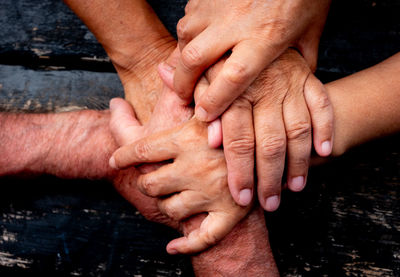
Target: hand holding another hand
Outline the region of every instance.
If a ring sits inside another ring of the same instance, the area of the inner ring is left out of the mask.
[[[129,104],[121,99],[111,102],[111,128],[116,139],[123,146],[113,154],[111,161],[112,166],[116,168],[126,168],[132,165],[146,163],[145,167],[141,166],[132,180],[125,180],[129,185],[121,185],[116,188],[133,203],[144,200],[144,198],[133,195],[132,191],[137,188],[149,197],[148,201],[155,201],[159,210],[166,218],[159,216],[157,208],[150,212],[157,215],[158,220],[171,226],[177,226],[177,222],[184,223],[193,216],[203,213],[207,214],[199,227],[193,230],[185,237],[179,238],[169,243],[167,247],[168,252],[172,254],[181,253],[192,253],[201,251],[216,243],[229,233],[238,222],[247,215],[252,206],[242,207],[236,204],[230,195],[226,177],[227,173],[224,155],[222,150],[210,148],[207,142],[207,124],[193,119],[177,127],[157,133],[151,132],[152,122],[158,122],[158,113],[166,115],[165,111],[171,111],[171,107],[180,108],[174,100],[179,100],[173,92],[165,89],[160,100],[162,110],[156,106],[153,116],[145,128],[135,120],[133,111]],[[139,132],[141,137],[153,133],[145,138],[137,140]],[[166,121],[163,128],[169,125]],[[153,165],[159,162],[164,164]],[[161,116],[167,120],[166,116]]]
[[[287,168],[287,185],[293,191],[301,191],[306,183],[312,144],[314,141],[314,147],[319,155],[326,156],[331,153],[333,138],[333,110],[324,87],[314,76],[305,61],[297,51],[289,49],[262,72],[246,92],[236,99],[221,117],[223,130],[223,142],[228,171],[228,181],[231,193],[237,203],[244,206],[251,202],[254,188],[254,162],[256,165],[258,198],[262,207],[268,211],[274,211],[279,207],[280,200],[281,185],[285,164]],[[213,81],[221,71],[227,61],[223,59],[207,71],[206,78],[201,78],[196,87],[195,96],[195,101],[202,98]],[[167,69],[165,64],[161,66],[162,78],[167,85],[172,86],[173,80],[173,71]],[[212,142],[220,140],[213,138],[213,134],[219,132],[210,132],[209,140]],[[215,147],[218,143],[212,143]]]
[[[266,1],[244,0],[190,0],[185,9],[185,15],[179,22],[177,27],[178,41],[181,53],[174,77],[174,89],[182,99],[189,102],[192,98],[194,88],[201,75],[212,65],[222,58],[227,53],[231,53],[221,70],[205,92],[196,102],[196,116],[199,120],[212,121],[223,113],[237,97],[243,93],[258,76],[266,68],[290,46],[296,47],[302,54],[311,68],[315,71],[317,58],[319,41],[330,5],[330,0],[274,0]]]

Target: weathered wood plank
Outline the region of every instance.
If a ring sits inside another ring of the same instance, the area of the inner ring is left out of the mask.
[[[53,112],[70,111],[80,109],[94,109],[101,110],[107,108],[109,100],[114,97],[123,97],[123,89],[117,74],[115,73],[103,73],[77,70],[67,71],[36,71],[17,66],[0,65],[0,111],[13,112],[32,112],[36,113],[45,112]]]
[[[35,274],[51,274],[55,276],[192,276],[192,271],[188,257],[167,255],[165,248],[167,242],[178,235],[167,227],[147,221],[114,190],[110,184],[77,180],[65,181],[47,177],[32,181],[0,179],[2,190],[0,197],[0,276],[17,276]]]

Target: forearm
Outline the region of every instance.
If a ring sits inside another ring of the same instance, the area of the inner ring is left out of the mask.
[[[141,70],[148,70],[147,63],[154,59],[158,59],[158,55],[166,57],[165,51],[165,47],[169,48],[168,43],[174,41],[146,1],[142,0],[117,0],[113,1],[101,0],[89,0],[85,1],[75,0],[64,0],[65,3],[77,14],[93,33],[105,49],[113,62],[116,66],[118,71],[122,70],[129,71],[133,68],[137,68],[137,72],[139,75]]]
[[[55,114],[18,114],[0,113],[0,176],[11,175],[24,175],[49,174],[64,178],[78,178],[101,179],[106,178],[113,173],[108,165],[108,158],[117,147],[109,131],[109,112],[80,111]]]
[[[106,51],[114,65],[124,87],[125,97],[134,107],[138,117],[141,122],[146,122],[150,117],[151,113],[160,93],[159,89],[161,84],[156,68],[159,63],[167,58],[176,46],[175,40],[167,31],[154,12],[145,0],[117,0],[113,1],[101,0],[90,0],[86,1],[74,0],[64,0],[69,7],[76,13],[94,34]]]
[[[334,109],[335,121],[335,135],[333,151],[333,155],[340,155],[352,147],[374,139],[396,133],[400,131],[400,82],[397,80],[400,75],[400,54],[397,54],[375,66],[339,80],[326,84],[327,90]]]
[[[231,233],[215,246],[202,253],[192,257],[192,263],[196,276],[252,276],[256,277],[261,276],[279,276],[278,272],[270,247],[268,239],[268,233],[265,224],[264,215],[261,208],[257,208],[247,217],[233,229]]]

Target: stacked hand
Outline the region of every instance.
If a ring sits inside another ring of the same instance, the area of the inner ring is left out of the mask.
[[[250,206],[242,207],[236,204],[230,195],[227,183],[227,174],[223,151],[215,149],[209,147],[207,141],[207,125],[194,119],[166,131],[155,133],[155,131],[167,129],[178,122],[169,120],[179,111],[190,115],[191,110],[183,106],[174,92],[165,88],[149,122],[143,126],[135,119],[133,110],[127,102],[121,99],[113,99],[110,105],[112,114],[110,127],[119,145],[125,145],[115,152],[110,161],[111,165],[116,168],[125,168],[143,163],[149,163],[153,165],[141,166],[138,171],[131,169],[127,171],[122,171],[116,181],[119,192],[135,205],[140,207],[141,201],[153,201],[155,205],[146,205],[147,210],[141,212],[160,222],[176,227],[182,222],[194,215],[206,213],[206,216],[199,227],[192,231],[184,237],[172,241],[167,247],[168,253],[189,253],[201,251],[222,239],[250,210]],[[138,189],[150,198],[145,198],[137,194]],[[153,164],[156,162],[163,162],[163,164]]]
[[[284,52],[290,46],[296,46],[306,59],[310,67],[315,70],[316,64],[319,40],[326,18],[331,0],[272,0],[268,1],[246,0],[190,0],[185,9],[186,14],[179,22],[177,28],[178,39],[181,53],[174,77],[174,88],[183,100],[190,102],[195,85],[202,74],[225,54],[231,50],[231,54],[216,78],[212,81],[210,86],[196,104],[196,115],[200,120],[211,121],[221,115],[238,96],[242,94],[267,66]]]
[[[333,114],[332,107],[323,85],[316,79],[305,61],[297,51],[289,49],[260,74],[253,84],[239,97],[231,105],[222,115],[223,142],[228,171],[228,181],[231,193],[237,203],[244,206],[249,204],[252,200],[254,181],[253,176],[255,160],[258,185],[258,198],[262,207],[268,211],[273,211],[278,208],[280,201],[281,182],[286,160],[287,172],[287,186],[293,191],[299,191],[303,189],[306,182],[311,150],[313,140],[316,152],[322,156],[329,155],[332,147],[333,133]],[[213,82],[219,75],[230,58],[217,63],[206,74],[207,78],[203,78],[198,82],[195,93],[195,102],[204,97]],[[161,76],[167,85],[172,86],[174,64],[163,64]],[[214,128],[219,123],[211,123],[210,141],[214,146],[218,145],[219,128]]]

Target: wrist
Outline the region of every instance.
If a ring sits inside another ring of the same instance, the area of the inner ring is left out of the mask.
[[[120,45],[114,45],[110,47],[103,45],[107,52],[124,86],[132,79],[141,80],[147,77],[149,72],[156,72],[157,65],[166,59],[174,49],[176,46],[176,41],[169,35],[164,36],[152,37],[143,39],[139,41],[130,42]]]

